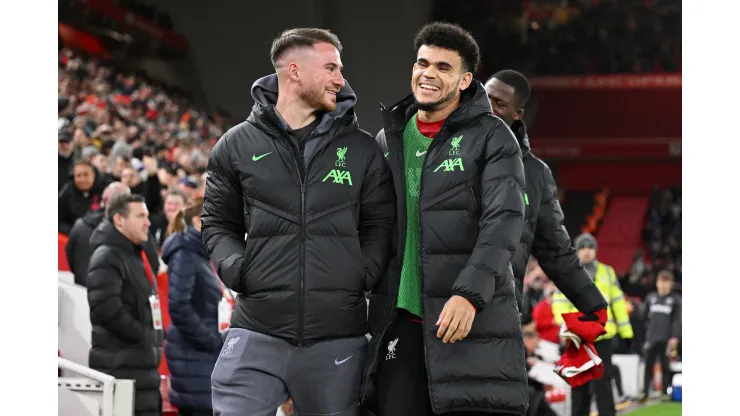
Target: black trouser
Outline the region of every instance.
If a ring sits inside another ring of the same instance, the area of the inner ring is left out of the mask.
[[[616,415],[615,406],[610,374],[604,374],[601,378],[592,380],[584,385],[577,387],[572,390],[572,416],[589,416],[591,403],[592,393],[596,395],[596,400],[599,416],[612,416]],[[612,367],[612,339],[599,341],[594,344],[598,354],[603,362],[605,373]]]
[[[394,349],[389,353],[380,357],[376,376],[377,412],[377,416],[433,416],[428,386],[428,381],[424,353],[422,324],[413,321],[404,316],[399,316],[389,329],[381,343],[384,347],[398,338]],[[482,412],[451,412],[443,414],[451,416],[465,416],[488,415]]]
[[[670,362],[666,351],[667,349],[667,342],[647,343],[646,341],[644,360],[645,364],[643,393],[647,396],[649,393],[651,385],[653,373],[653,368],[656,361],[656,357],[660,359],[662,374],[662,391],[665,395],[667,393],[667,389],[671,383],[671,375]]]
[[[529,416],[559,416],[550,406],[546,399],[546,394],[544,390],[538,389],[530,385],[529,390],[529,407],[526,415]]]
[[[618,366],[612,363],[612,365],[609,369],[605,369],[605,376],[607,376],[613,381],[616,386],[619,396],[624,396],[624,392],[622,382],[621,376],[621,372]]]

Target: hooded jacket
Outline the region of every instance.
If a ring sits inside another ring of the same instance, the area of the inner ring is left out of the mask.
[[[559,203],[557,187],[551,171],[547,164],[531,153],[525,125],[520,121],[515,121],[511,128],[522,150],[526,181],[526,204],[524,228],[516,250],[512,265],[515,277],[519,304],[525,308],[530,307],[522,301],[523,281],[529,256],[534,256],[545,274],[579,311],[587,313],[606,307],[606,302],[598,289],[580,263],[564,225],[564,215]],[[526,314],[532,311],[522,310]]]
[[[364,292],[374,288],[391,259],[391,235],[395,220],[394,197],[386,162],[380,149],[369,134],[359,129],[353,109],[356,97],[347,83],[336,95],[336,110],[322,115],[317,127],[306,140],[303,159],[294,139],[289,137],[287,127],[275,108],[278,93],[277,76],[271,75],[254,82],[252,93],[255,103],[248,120],[231,129],[219,140],[210,156],[202,219],[203,242],[225,285],[238,293],[231,325],[277,337],[299,345],[318,340],[365,335],[367,331],[367,313]]]
[[[170,372],[170,402],[177,407],[205,411],[211,410],[211,375],[223,343],[218,330],[218,306],[222,296],[218,278],[212,268],[201,240],[201,233],[191,227],[182,232],[173,234],[167,238],[163,247],[163,260],[168,266],[168,298],[171,323],[167,333],[167,341],[165,348],[168,368]]]
[[[91,349],[89,353],[89,367],[118,378],[135,380],[135,414],[152,416],[161,414],[160,377],[158,368],[161,358],[161,346],[164,335],[163,330],[154,330],[149,299],[154,290],[147,277],[141,254],[142,248],[135,245],[117,230],[111,222],[105,220],[97,226],[89,241],[93,252],[89,267],[87,296],[90,309],[90,319],[92,326]],[[156,259],[147,258],[152,266]]]
[[[524,173],[519,146],[508,127],[494,115],[482,84],[476,81],[462,93],[460,105],[445,121],[426,152],[419,193],[419,259],[422,276],[422,320],[429,393],[434,414],[456,411],[471,411],[523,415],[527,409],[528,392],[522,331],[516,300],[513,274],[510,263],[521,235],[524,215]],[[399,221],[394,240],[397,254],[370,302],[369,320],[372,337],[369,362],[364,379],[363,396],[369,399],[371,383],[379,359],[383,359],[386,352],[379,343],[397,315],[396,308],[406,235],[406,186],[403,158],[403,130],[409,119],[417,112],[412,95],[395,105],[382,109],[384,126],[377,139],[387,156],[394,181]],[[436,335],[436,322],[445,304],[454,295],[465,297],[476,307],[476,315],[468,337],[453,344],[444,344]]]

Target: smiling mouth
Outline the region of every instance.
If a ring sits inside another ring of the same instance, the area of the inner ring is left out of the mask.
[[[336,96],[338,92],[339,91],[333,91],[327,90],[327,93],[331,95]]]
[[[419,86],[422,89],[426,91],[428,91],[435,92],[440,90],[440,88],[434,85],[425,83],[420,83]]]

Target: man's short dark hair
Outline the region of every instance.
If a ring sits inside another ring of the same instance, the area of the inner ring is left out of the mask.
[[[667,270],[661,270],[657,275],[657,279],[660,280],[667,280],[672,282],[675,281],[675,277],[674,277],[673,273]]]
[[[139,203],[137,202],[145,203],[145,200],[143,196],[136,194],[123,194],[112,197],[108,202],[105,213],[107,219],[111,220],[117,213],[127,218],[129,214],[129,203]]]
[[[529,100],[531,92],[531,87],[529,82],[525,76],[519,72],[511,69],[505,69],[507,70],[502,70],[494,74],[490,79],[494,78],[514,88],[516,97],[519,102],[519,106],[523,108]]]
[[[329,30],[317,28],[294,28],[282,32],[278,37],[273,40],[270,52],[270,56],[273,66],[277,67],[278,60],[287,52],[293,49],[313,47],[314,44],[322,42],[332,44],[341,54],[342,50],[342,46],[337,36]]]
[[[475,73],[478,68],[480,60],[480,49],[474,37],[467,31],[461,27],[455,24],[444,22],[433,22],[425,25],[420,29],[416,36],[414,43],[415,50],[418,50],[423,45],[436,47],[451,50],[456,52],[461,56],[463,65],[463,70],[467,72]]]

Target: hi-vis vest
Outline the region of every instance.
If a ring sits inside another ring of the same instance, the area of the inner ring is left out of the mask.
[[[607,311],[608,319],[605,329],[608,332],[595,340],[597,341],[609,339],[618,333],[622,339],[628,339],[633,338],[634,334],[630,322],[629,315],[626,308],[626,300],[616,278],[615,273],[612,267],[598,262],[596,262],[596,274],[594,282],[608,303]],[[558,326],[563,324],[562,313],[578,312],[574,306],[560,291],[556,291],[553,296],[552,307],[552,311]]]

